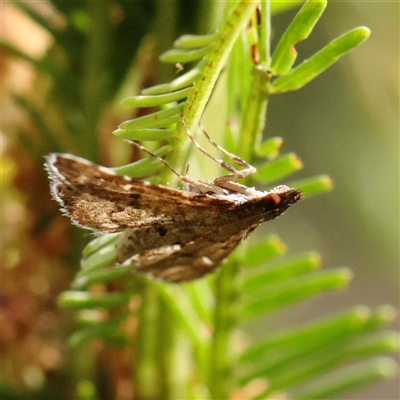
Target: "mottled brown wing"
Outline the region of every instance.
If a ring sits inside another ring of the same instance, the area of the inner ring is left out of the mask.
[[[185,245],[175,245],[162,247],[155,249],[146,251],[139,255],[132,257],[129,261],[135,265],[134,271],[141,273],[147,273],[164,281],[177,283],[185,281],[190,281],[201,277],[217,269],[229,255],[240,243],[246,236],[247,232],[240,232],[223,241],[214,241],[207,239],[208,238],[190,242]]]
[[[149,250],[163,248],[167,246],[178,245],[182,248],[192,242],[198,243],[210,248],[214,244],[230,242],[237,234],[241,237],[257,227],[261,223],[271,220],[282,214],[290,206],[301,198],[301,192],[296,189],[290,189],[284,185],[266,193],[258,192],[256,197],[248,198],[241,202],[232,201],[227,204],[219,199],[210,199],[216,201],[207,208],[183,206],[181,211],[178,203],[171,212],[170,219],[162,222],[157,221],[149,226],[143,226],[133,229],[128,229],[124,231],[117,244],[117,262],[122,263],[134,256]],[[206,196],[201,197],[205,200],[210,198]],[[235,194],[231,194],[232,198],[235,198]],[[180,212],[179,218],[175,215]]]
[[[202,217],[208,222],[218,215],[220,207],[227,209],[235,206],[232,202],[151,184],[147,182],[118,175],[110,170],[69,154],[63,154],[53,153],[46,157],[46,168],[52,181],[51,192],[54,199],[59,203],[64,214],[70,218],[74,224],[97,233],[105,233],[118,232],[131,228],[149,227],[155,224],[163,225],[174,224],[179,224],[182,220],[189,221],[199,217],[200,208]]]
[[[46,167],[52,181],[51,190],[53,197],[60,205],[63,212],[78,226],[99,233],[124,232],[117,243],[117,262],[122,263],[135,263],[138,272],[149,273],[170,282],[178,282],[198,278],[217,268],[247,234],[263,222],[274,219],[302,197],[301,191],[281,185],[269,192],[259,192],[249,187],[249,195],[232,192],[222,196],[215,193],[205,194],[197,194],[152,184],[118,175],[109,170],[72,155],[55,153],[46,157]]]

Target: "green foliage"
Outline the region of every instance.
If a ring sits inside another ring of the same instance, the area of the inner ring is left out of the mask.
[[[280,393],[290,398],[307,399],[333,398],[379,379],[394,376],[396,364],[384,355],[398,351],[398,334],[384,329],[394,318],[393,308],[387,306],[374,310],[360,306],[350,310],[267,335],[261,340],[235,352],[235,332],[244,328],[245,323],[329,291],[340,291],[348,285],[352,275],[347,267],[320,271],[322,260],[318,253],[310,252],[289,258],[285,257],[286,246],[276,235],[238,249],[217,273],[197,281],[178,285],[171,285],[132,275],[133,265],[123,266],[115,265],[117,235],[105,235],[90,242],[83,251],[81,267],[71,285],[72,290],[60,294],[60,306],[78,310],[79,329],[70,339],[71,346],[81,346],[97,337],[117,346],[131,346],[135,351],[135,389],[141,398],[229,398],[234,391],[250,388],[248,399],[271,398]],[[339,58],[363,42],[369,35],[368,28],[360,27],[349,31],[297,66],[293,66],[297,56],[293,45],[309,36],[325,8],[327,2],[310,0],[305,3],[272,53],[270,47],[270,3],[261,2],[261,25],[257,25],[256,13],[257,2],[228,2],[221,22],[216,32],[209,35],[185,35],[175,41],[173,49],[164,53],[160,59],[166,63],[194,63],[191,68],[171,82],[147,88],[139,95],[126,98],[121,104],[131,107],[160,107],[157,112],[122,122],[113,134],[120,138],[163,143],[154,153],[174,167],[183,165],[187,157],[184,146],[186,134],[181,122],[182,115],[190,129],[196,128],[222,70],[226,66],[227,100],[229,115],[240,120],[237,129],[227,127],[224,146],[245,159],[257,164],[257,173],[249,179],[270,185],[302,168],[301,160],[293,153],[279,154],[282,139],[274,137],[263,140],[261,136],[269,96],[300,88],[320,74]],[[113,169],[118,173],[135,177],[160,173],[161,180],[166,180],[168,172],[155,157],[148,157],[135,163]],[[51,56],[39,62],[8,46],[17,55],[32,63],[41,71],[52,76],[55,92],[62,90],[57,81],[67,85],[70,70],[62,71],[51,62]],[[333,187],[329,177],[323,175],[289,183],[305,191],[306,197],[329,191]],[[72,114],[78,110],[72,93],[58,105],[72,117],[68,118],[72,144],[82,130]],[[125,336],[122,328],[133,313],[140,323],[134,337]],[[37,116],[36,121],[54,142],[53,149],[63,149],[62,140]],[[115,282],[118,289],[96,293],[89,291],[93,285],[106,284],[112,288]],[[82,68],[88,67],[66,46],[64,51]],[[130,307],[133,298],[141,298],[140,308],[133,312]],[[35,109],[22,99],[20,103],[36,117]],[[89,28],[71,13],[82,32]],[[250,57],[252,47],[257,48],[259,60]],[[98,103],[93,111],[98,119],[101,108]],[[110,312],[106,321],[98,310]],[[94,154],[87,148],[83,155],[90,157]],[[93,136],[93,128],[84,134]],[[84,92],[89,82],[82,82]],[[246,30],[251,19],[253,28]],[[60,43],[69,43],[61,36]],[[163,397],[157,388],[163,388]]]

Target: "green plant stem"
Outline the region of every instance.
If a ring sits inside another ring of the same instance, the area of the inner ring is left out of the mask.
[[[87,45],[84,53],[85,57],[83,65],[84,69],[84,85],[82,86],[81,95],[84,115],[86,124],[82,129],[83,140],[81,140],[81,154],[94,161],[99,161],[98,134],[98,125],[101,120],[100,116],[106,100],[108,91],[109,72],[106,66],[106,62],[109,49],[111,37],[111,32],[109,19],[110,13],[110,3],[106,2],[89,2],[87,5],[91,18]]]
[[[147,400],[165,398],[168,385],[168,375],[166,371],[167,354],[165,352],[168,346],[164,346],[169,336],[169,330],[165,327],[171,326],[161,316],[165,310],[161,301],[158,287],[152,282],[145,282],[142,288],[141,305],[139,315],[139,324],[134,345],[135,355],[133,368],[135,372],[133,375],[135,389],[137,394],[137,398],[142,398]],[[148,382],[152,382],[151,386]]]
[[[260,63],[265,70],[269,68],[271,61],[271,7],[270,0],[262,0],[261,3],[261,18],[259,46],[259,51]]]
[[[214,331],[211,349],[210,362],[210,372],[209,389],[212,399],[228,399],[230,394],[232,373],[232,362],[233,358],[231,340],[232,328],[238,324],[236,320],[238,315],[237,300],[239,293],[238,281],[237,277],[239,270],[239,260],[231,258],[229,263],[223,266],[216,277],[215,288]]]
[[[249,86],[249,92],[247,101],[245,103],[245,107],[242,111],[242,115],[239,138],[239,144],[238,149],[241,149],[240,156],[244,159],[251,163],[253,162],[260,146],[263,132],[265,125],[267,108],[269,95],[264,89],[267,85],[270,79],[268,71],[271,61],[270,48],[271,46],[270,41],[271,31],[270,33],[271,19],[270,2],[265,0],[261,3],[261,20],[258,50],[260,59],[258,65],[254,67],[251,82]]]
[[[219,33],[212,50],[205,56],[206,62],[205,66],[202,72],[202,77],[195,83],[192,94],[188,98],[184,112],[185,119],[188,127],[192,127],[198,123],[210,96],[216,81],[229,55],[236,40],[241,32],[248,22],[257,4],[257,1],[237,1],[235,5],[227,5],[224,20],[219,29]]]
[[[239,0],[235,2],[228,2],[225,8],[225,12],[223,21],[220,25],[217,37],[212,48],[204,58],[204,65],[201,71],[201,75],[194,85],[191,93],[188,97],[184,109],[183,114],[185,122],[189,129],[196,127],[202,115],[217,80],[232,50],[232,48],[237,38],[248,22],[258,2],[254,1]],[[186,133],[183,124],[179,124],[177,135],[170,143],[174,149],[165,159],[172,167],[182,166],[185,160],[183,155],[188,152],[183,147],[186,137]]]
[[[210,389],[211,397],[215,399],[222,399],[229,398],[231,385],[229,380],[232,376],[232,361],[233,357],[231,340],[232,330],[236,326],[238,314],[239,280],[238,276],[240,263],[240,259],[231,257],[230,262],[224,265],[216,278],[214,326],[214,331],[210,364]],[[264,127],[268,96],[266,92],[262,90],[268,81],[268,76],[263,68],[260,66],[254,69],[253,78],[250,84],[245,108],[242,112],[243,117],[240,132],[239,144],[237,153],[243,158],[251,161],[261,140],[262,131]],[[262,31],[263,38],[261,42],[262,49],[260,49],[262,65],[267,65],[269,61],[269,27]],[[236,61],[236,67],[245,68],[248,47],[243,45],[239,57]],[[233,95],[236,91],[237,82],[231,79],[228,91]],[[262,14],[269,26],[269,9],[268,5]],[[242,88],[246,86],[246,82],[242,82]],[[236,96],[240,99],[240,92]],[[230,71],[235,74],[234,69]]]
[[[260,88],[266,87],[265,86],[268,81],[268,74],[261,68],[254,68],[253,79],[252,79],[248,101],[244,111],[240,131],[240,138],[239,147],[241,150],[240,156],[251,163],[254,161],[254,157],[257,152],[261,142],[262,134],[265,124],[268,101],[268,94]]]

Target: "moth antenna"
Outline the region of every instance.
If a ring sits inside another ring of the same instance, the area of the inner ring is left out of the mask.
[[[131,143],[141,150],[145,152],[156,159],[172,171],[180,180],[184,180],[184,177],[172,167],[163,159],[152,152],[143,146],[134,141],[129,140],[129,143]]]
[[[178,172],[172,167],[164,160],[143,146],[134,141],[129,140],[129,142],[133,144],[141,150],[145,152],[156,159],[172,171],[179,179],[183,185],[185,191],[192,192],[193,187],[196,190],[201,193],[209,191],[213,189],[212,185],[206,182],[201,182],[197,180],[191,179],[187,174],[189,167],[189,162],[186,171],[186,175],[183,175]]]
[[[188,176],[188,174],[190,166],[190,161],[188,161],[185,171],[185,176]]]
[[[239,171],[229,164],[220,159],[217,158],[213,156],[202,147],[197,141],[191,133],[187,126],[183,117],[182,115],[181,120],[181,121],[185,129],[187,135],[199,151],[200,151],[205,155],[214,161],[222,168],[234,174],[240,173],[239,172]],[[209,138],[208,134],[207,137]]]

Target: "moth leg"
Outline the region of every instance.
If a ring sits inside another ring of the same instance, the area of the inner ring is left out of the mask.
[[[213,156],[202,147],[197,141],[191,133],[188,128],[185,121],[184,122],[183,116],[181,120],[187,134],[187,135],[199,151],[200,151],[208,157],[214,161],[222,168],[236,175],[236,174],[240,174],[241,171],[239,171],[229,164],[224,161]]]
[[[217,163],[222,168],[231,173],[214,179],[214,184],[219,187],[227,189],[231,191],[238,192],[245,194],[249,194],[249,189],[250,188],[232,181],[240,179],[255,173],[256,172],[256,168],[249,164],[244,160],[237,156],[227,151],[212,140],[203,127],[199,123],[199,128],[209,141],[210,143],[224,154],[234,163],[245,168],[241,170],[238,170],[224,161],[213,156],[208,152],[198,143],[189,130],[183,118],[181,119],[182,123],[190,140],[192,141],[198,150]]]
[[[201,131],[210,143],[216,148],[224,154],[234,163],[245,168],[241,170],[229,171],[233,173],[226,175],[222,176],[214,179],[215,185],[234,191],[246,194],[252,193],[250,189],[246,186],[232,181],[240,179],[255,173],[257,169],[238,156],[234,154],[229,152],[214,141],[212,139],[207,133],[203,126],[199,122],[199,127]]]
[[[141,150],[145,152],[156,159],[172,171],[179,179],[183,185],[183,189],[186,191],[198,193],[204,193],[211,192],[221,194],[227,194],[222,187],[215,187],[215,185],[208,181],[199,179],[199,180],[192,179],[187,175],[189,166],[188,166],[184,175],[181,174],[172,167],[163,159],[152,152],[143,146],[134,141],[129,140],[130,144],[131,143]]]
[[[180,179],[183,184],[183,190],[194,193],[205,193],[212,192],[222,194],[226,194],[222,188],[216,188],[214,184],[209,181],[202,179],[194,179],[190,178],[188,174],[190,165],[189,162],[185,171],[185,175],[181,176]]]
[[[229,152],[221,146],[219,145],[209,136],[204,127],[200,122],[199,124],[199,128],[204,135],[210,143],[211,144],[217,149],[227,156],[232,162],[244,168],[244,169],[236,172],[244,174],[246,174],[240,177],[244,177],[252,174],[256,172],[256,168],[254,167],[238,156],[234,154]],[[235,171],[231,171],[229,172],[233,172]]]

